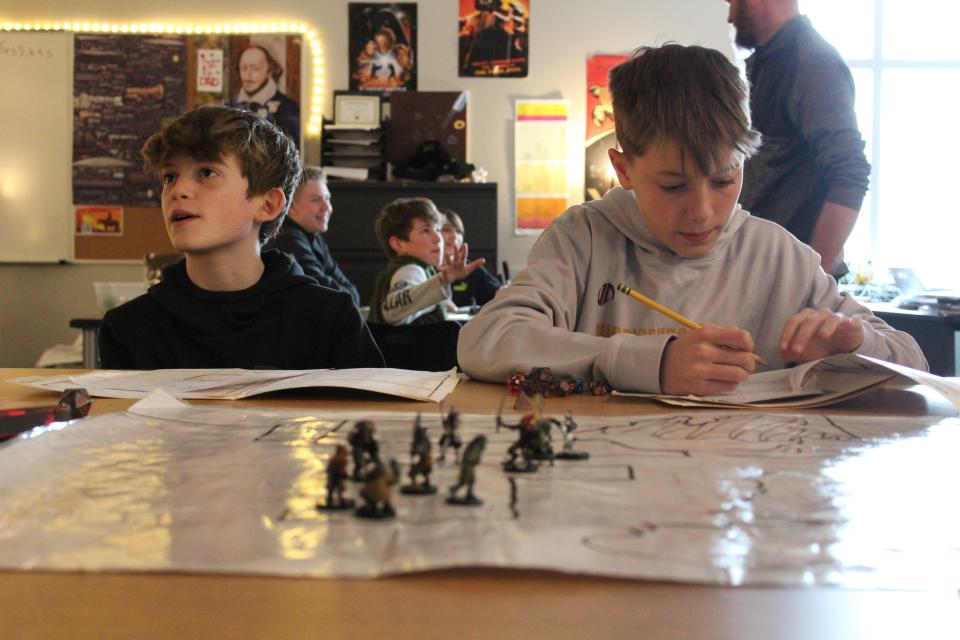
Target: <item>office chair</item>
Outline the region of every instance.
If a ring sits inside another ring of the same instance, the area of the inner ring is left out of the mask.
[[[396,326],[372,323],[367,324],[383,355],[387,367],[427,371],[445,371],[457,366],[456,352],[458,335],[461,325],[455,321],[445,321],[436,323],[420,325],[404,325]]]

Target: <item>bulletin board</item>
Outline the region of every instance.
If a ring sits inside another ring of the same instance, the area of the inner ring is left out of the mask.
[[[139,149],[146,137],[157,130],[162,122],[200,104],[235,103],[241,84],[236,69],[240,53],[251,46],[268,48],[284,69],[276,88],[297,103],[300,95],[300,36],[291,35],[174,36],[60,32],[0,32],[0,74],[14,99],[0,101],[0,248],[0,262],[58,262],[76,260],[142,260],[147,253],[168,253],[174,250],[166,234],[159,205],[160,182],[143,170]],[[219,54],[218,73],[198,74],[200,50]],[[301,145],[298,117],[295,140]]]

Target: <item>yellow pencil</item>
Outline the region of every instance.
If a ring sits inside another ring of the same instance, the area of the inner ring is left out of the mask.
[[[621,292],[643,303],[692,330],[697,330],[701,328],[701,325],[643,295],[620,282],[616,288]],[[756,361],[766,366],[765,361],[759,356],[753,353],[748,354]]]

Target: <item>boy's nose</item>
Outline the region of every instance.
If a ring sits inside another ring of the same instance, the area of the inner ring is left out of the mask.
[[[171,186],[169,191],[172,198],[177,199],[187,198],[190,194],[190,187],[187,180],[180,178]]]
[[[702,220],[709,219],[712,214],[712,200],[707,189],[693,189],[691,193],[691,199],[688,201],[687,216],[695,220]]]

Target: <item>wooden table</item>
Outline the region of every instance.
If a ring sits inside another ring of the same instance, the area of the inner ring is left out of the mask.
[[[1,637],[5,639],[68,637],[87,638],[286,637],[375,638],[659,638],[804,638],[956,638],[960,633],[960,598],[954,593],[777,588],[732,588],[564,575],[550,572],[478,569],[444,571],[373,580],[272,578],[222,575],[126,574],[0,571]],[[957,415],[951,406],[934,393],[914,388],[883,388],[818,413],[869,415]],[[418,410],[426,404],[353,394],[346,399],[302,393],[228,403],[245,406],[368,408],[372,410]],[[579,396],[551,402],[576,414],[611,415],[667,413],[667,407],[619,398]],[[466,381],[448,399],[464,413],[496,411],[503,387]],[[0,369],[0,406],[31,403],[48,404],[56,400],[56,394],[5,383],[7,379],[24,375],[52,373],[48,370]],[[92,415],[125,409],[131,400],[95,399]]]

